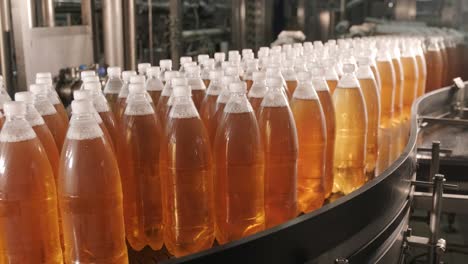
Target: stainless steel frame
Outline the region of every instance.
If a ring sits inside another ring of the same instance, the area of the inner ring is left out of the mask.
[[[104,47],[105,61],[108,65],[124,67],[124,44],[123,27],[123,23],[122,0],[102,0],[103,22]]]

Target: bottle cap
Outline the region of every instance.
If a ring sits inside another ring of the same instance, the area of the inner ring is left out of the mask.
[[[188,86],[188,82],[186,78],[178,77],[172,79],[171,83],[173,87],[178,86]]]
[[[175,86],[173,90],[173,96],[178,97],[192,96],[191,95],[191,90],[186,86]]]
[[[166,59],[164,60],[160,60],[160,63],[159,61],[160,68],[169,69],[173,68],[172,67],[172,60]]]
[[[3,109],[6,116],[25,116],[26,114],[26,106],[25,102],[13,101],[8,101],[10,102],[5,102],[3,106]]]
[[[356,66],[354,64],[350,63],[344,63],[343,66],[343,72],[346,73],[354,73],[356,69]]]
[[[180,57],[180,65],[184,65],[185,63],[192,62],[192,57],[186,56],[182,56],[184,57]]]
[[[52,74],[49,72],[38,72],[40,73],[36,73],[36,79],[39,78],[48,78],[52,79]]]
[[[83,83],[95,82],[99,82],[100,81],[98,76],[87,76],[82,79],[83,81]]]
[[[228,85],[234,81],[234,77],[232,76],[226,76],[226,75],[222,77],[222,84],[227,85]]]
[[[160,74],[160,70],[161,70],[159,66],[153,66],[149,68],[148,67],[146,74],[149,76],[154,77],[159,75]]]
[[[197,60],[200,65],[203,61],[204,61],[208,59],[209,59],[209,55],[207,54],[201,54],[197,56]]]
[[[173,79],[179,76],[179,72],[175,71],[166,71],[164,75],[164,77],[166,81],[169,80]]]
[[[122,73],[122,77],[123,81],[128,82],[130,81],[130,77],[138,74],[134,71],[123,71]]]
[[[190,75],[200,75],[200,67],[196,65],[192,65],[185,67],[185,69],[186,73],[190,73]]]
[[[224,52],[218,52],[214,54],[214,57],[215,61],[225,61],[225,56],[226,56]]]
[[[242,52],[242,56],[245,56],[243,55],[247,54],[253,53],[253,50],[251,49],[242,49],[241,54]]]
[[[47,85],[43,84],[31,84],[29,87],[30,92],[34,93],[32,94],[37,94],[46,93],[48,92],[48,88]]]
[[[361,56],[357,58],[357,62],[359,66],[362,66],[371,65],[371,59],[368,57],[365,56]]]
[[[95,91],[101,91],[101,84],[98,82],[94,82],[94,81],[92,82],[84,82],[83,87],[84,90]]]
[[[149,63],[139,63],[137,66],[138,72],[140,75],[144,75],[146,72],[147,68],[151,67],[151,64]]]
[[[91,101],[87,100],[73,100],[71,106],[72,104],[72,113],[75,114],[79,114],[92,113],[93,109],[93,105],[92,105]]]
[[[236,77],[239,76],[239,71],[238,67],[232,66],[227,66],[225,70],[225,75],[232,76]]]
[[[259,71],[254,71],[252,75],[252,79],[255,81],[261,81],[265,80],[266,76],[265,72]]]
[[[254,59],[250,59],[248,60],[247,61],[247,68],[256,69],[258,66],[258,60]]]
[[[24,102],[28,104],[33,103],[34,97],[32,93],[33,92],[27,91],[22,91],[24,92],[19,92],[15,93],[15,100],[18,101]]]
[[[281,87],[283,83],[282,84],[282,79],[278,77],[271,77],[266,79],[266,83],[267,87],[279,87],[277,86]]]
[[[246,93],[247,89],[246,88],[246,84],[243,82],[235,82],[230,84],[229,85],[229,90],[233,93]]]
[[[109,77],[120,77],[121,73],[121,68],[119,67],[108,67],[107,69],[107,73]]]
[[[46,77],[39,77],[41,78],[36,78],[36,83],[39,84],[43,84],[50,85],[52,84],[52,80],[50,78]]]
[[[88,90],[75,90],[73,93],[74,100],[81,100],[90,99],[91,97],[90,91]]]
[[[309,81],[311,80],[311,76],[309,72],[303,71],[301,71],[297,73],[297,79],[300,81]]]
[[[130,77],[130,83],[132,84],[139,83],[143,83],[144,85],[145,81],[145,77],[142,75],[134,75]]]
[[[82,71],[80,75],[81,79],[82,79],[87,76],[94,76],[96,75],[95,71],[87,70],[86,71]]]
[[[255,59],[255,57],[254,53],[250,52],[252,53],[247,53],[242,55],[243,59],[246,60],[251,60]]]
[[[210,71],[209,74],[209,79],[212,80],[219,79],[223,77],[223,72],[221,71]]]
[[[145,88],[143,84],[141,83],[130,83],[129,88],[129,93],[133,94],[136,93],[143,93],[145,92]]]
[[[207,59],[201,62],[202,65],[206,67],[214,66],[215,62],[215,60],[211,58],[210,58],[208,59]]]

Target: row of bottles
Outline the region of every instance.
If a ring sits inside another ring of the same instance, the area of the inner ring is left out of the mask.
[[[39,73],[29,92],[18,92],[13,103],[2,87],[0,94],[5,119],[0,135],[0,212],[0,263],[30,263],[38,260],[48,263],[128,263],[125,239],[133,249],[140,250],[147,245],[156,251],[165,245],[172,255],[182,256],[210,248],[215,240],[222,244],[253,234],[319,208],[333,192],[349,194],[385,170],[403,151],[409,136],[409,124],[412,102],[425,92],[431,69],[426,55],[432,48],[425,46],[421,38],[392,36],[285,45],[271,48],[261,47],[256,58],[252,50],[229,51],[227,61],[225,53],[216,53],[213,59],[200,54],[196,63],[189,57],[181,57],[179,71],[172,70],[172,61],[163,59],[158,67],[140,63],[137,71],[123,71],[117,67],[108,67],[108,79],[103,90],[97,76],[91,71],[82,71],[82,89],[75,91],[70,122],[53,86],[50,73]],[[448,69],[447,78],[458,71]]]

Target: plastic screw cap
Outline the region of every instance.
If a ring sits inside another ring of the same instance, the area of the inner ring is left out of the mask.
[[[28,103],[33,103],[34,97],[32,93],[33,92],[27,91],[22,91],[24,92],[19,92],[15,93],[15,100],[17,101],[24,102],[30,104]]]
[[[176,71],[167,71],[167,73],[166,71],[164,75],[165,79],[166,80],[171,80],[179,76],[179,73]]]
[[[173,95],[176,97],[191,96],[191,92],[189,88],[185,86],[175,86],[173,91]]]
[[[371,65],[371,59],[369,57],[363,56],[361,56],[357,58],[357,62],[359,66],[364,66]]]
[[[92,103],[88,100],[76,100],[72,101],[72,113],[75,114],[80,114],[91,113],[93,108],[93,107]]]
[[[265,80],[266,76],[265,72],[259,71],[255,71],[257,72],[253,72],[252,77],[252,78],[255,82],[256,80],[259,81]]]
[[[96,82],[100,82],[100,80],[98,76],[87,76],[82,79],[83,81],[83,83]]]
[[[138,73],[140,74],[144,74],[146,73],[146,69],[152,66],[151,65],[150,63],[140,63],[137,65]]]
[[[188,84],[188,82],[186,78],[177,77],[172,79],[171,83],[173,87],[178,86],[187,86]]]
[[[131,76],[137,75],[138,74],[134,71],[123,71],[122,74],[122,79],[127,82],[129,81]]]
[[[180,57],[180,64],[183,65],[186,63],[192,62],[192,57],[186,56],[182,56],[184,57]]]
[[[298,80],[303,81],[307,81],[311,80],[311,76],[309,72],[303,71],[301,71],[297,73],[297,76]]]
[[[130,77],[130,83],[132,84],[141,83],[141,84],[145,83],[145,77],[140,75],[134,75]]]
[[[83,86],[83,87],[85,90],[94,91],[99,91],[100,93],[101,89],[101,84],[98,82],[93,81],[91,82],[85,82]]]
[[[160,68],[168,69],[172,68],[172,60],[164,59],[166,60],[160,60],[159,64],[160,66]]]
[[[26,105],[24,102],[14,101],[10,101],[5,103],[4,102],[3,109],[6,116],[22,116],[26,115]]]
[[[224,85],[228,85],[233,82],[234,82],[234,77],[232,76],[226,76],[226,75],[222,77],[222,82]]]
[[[43,84],[32,84],[29,86],[29,90],[34,94],[36,94],[47,93],[48,89],[47,85]]]
[[[197,60],[199,64],[200,63],[204,61],[209,59],[209,55],[207,54],[201,54],[197,56]]]
[[[239,76],[239,69],[237,67],[233,66],[229,66],[227,67],[226,67],[225,71],[225,75],[234,76]]]
[[[154,66],[149,68],[148,67],[146,74],[149,76],[158,76],[156,75],[160,74],[161,68],[158,66]]]
[[[75,100],[82,100],[89,99],[91,98],[91,94],[90,94],[89,90],[76,90],[73,92],[73,96]]]
[[[108,75],[112,77],[120,77],[121,73],[121,68],[119,67],[108,67],[107,70]]]
[[[51,85],[52,83],[52,79],[45,77],[39,77],[41,78],[36,78],[36,83],[38,84],[42,84]]]
[[[266,79],[266,83],[268,87],[281,87],[282,85],[282,79],[278,77],[274,77]]]
[[[145,88],[143,84],[141,83],[131,83],[129,86],[129,93],[133,94],[138,93],[143,93],[145,92]]]
[[[210,80],[219,79],[223,77],[223,72],[221,71],[210,71],[209,74],[209,78]]]
[[[40,73],[36,73],[36,78],[48,78],[52,79],[52,74],[49,72],[38,72]]]
[[[226,54],[222,52],[218,52],[214,54],[214,59],[217,61],[225,61]]]
[[[229,90],[234,93],[246,93],[247,89],[246,88],[246,84],[243,82],[234,82],[236,83],[231,83],[229,86]]]
[[[88,70],[86,71],[82,71],[80,75],[81,76],[81,80],[82,79],[87,76],[94,76],[97,74],[95,73],[97,72]]]

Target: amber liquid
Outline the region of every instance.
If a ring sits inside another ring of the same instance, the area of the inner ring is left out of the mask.
[[[56,114],[42,116],[53,137],[59,151],[60,153],[62,149],[62,148],[65,138],[67,130],[67,127],[62,118],[58,113],[54,113]]]
[[[330,93],[332,96],[338,84],[338,80],[326,80],[328,86],[330,90]]]
[[[164,129],[166,125],[166,115],[169,111],[169,107],[167,103],[169,99],[169,96],[161,96],[156,106],[156,110],[155,111],[159,121],[162,129]]]
[[[265,227],[264,194],[264,152],[256,119],[253,112],[246,113],[226,113],[218,129],[214,146],[214,155],[216,167],[216,171],[214,179],[215,196],[216,238],[219,243],[223,244],[262,231]]]
[[[119,103],[118,93],[105,93],[105,97],[111,109],[115,116],[117,116],[118,115]]]
[[[216,103],[218,96],[216,95],[211,95],[207,94],[202,104],[200,112],[200,116],[203,122],[208,133],[208,137],[211,145],[213,144],[216,132],[217,124],[216,119],[215,121],[216,111]]]
[[[378,88],[380,89],[378,89],[380,92],[381,82],[381,78],[379,72],[377,68],[377,66],[373,65],[370,66],[374,76],[374,78],[376,82]]]
[[[261,105],[262,100],[263,102],[263,98],[255,97],[249,97],[249,101],[257,117],[259,112]]]
[[[125,141],[121,144],[122,148],[119,152],[121,156],[120,161],[120,171],[122,180],[123,194],[123,201],[126,235],[127,240],[131,247],[139,252],[148,243],[153,250],[159,250],[163,244],[162,223],[162,202],[161,185],[159,167],[160,143],[160,132],[155,115],[125,115],[122,121],[123,137]]]
[[[449,85],[451,84],[453,79],[457,77],[458,77],[458,69],[457,56],[457,52],[456,47],[450,47],[448,48],[447,49],[448,61],[449,69],[448,74],[447,85]]]
[[[126,103],[126,97],[119,97],[117,100],[116,107],[116,111],[115,118],[118,123],[120,123],[123,117],[124,111],[125,113]]]
[[[442,85],[439,87],[438,88],[448,85],[448,83],[449,67],[448,56],[446,48],[441,48],[440,51],[441,56],[442,60],[442,68],[441,66],[442,72]]]
[[[204,82],[205,87],[209,87],[210,81],[212,80],[208,79],[203,79],[203,84]]]
[[[287,221],[293,218],[297,215],[297,172],[298,142],[295,122],[289,107],[285,106],[281,107],[262,107],[259,114],[259,127],[265,150],[265,176],[264,180],[265,186],[265,220],[267,228],[272,227]]]
[[[456,48],[456,57],[457,71],[457,75],[458,77],[462,77],[462,79],[466,79],[465,76],[464,68],[465,66],[464,62],[465,58],[464,49],[464,45],[462,44],[458,44]]]
[[[99,114],[107,131],[108,135],[108,137],[112,140],[108,143],[110,143],[112,149],[115,150],[115,148],[119,145],[120,141],[121,133],[118,126],[115,118],[112,112],[108,111],[106,112],[99,112]]]
[[[196,108],[197,108],[197,111],[200,111],[202,102],[205,97],[206,92],[204,91],[206,90],[192,90],[192,98]]]
[[[331,195],[333,187],[334,176],[333,175],[333,161],[334,157],[335,137],[335,110],[333,104],[332,97],[329,91],[316,91],[320,101],[323,111],[325,119],[327,136],[326,134],[326,158],[325,165],[324,184],[325,198],[327,198]]]
[[[393,137],[392,150],[390,153],[390,162],[392,162],[401,154],[402,150],[401,146],[402,132],[402,123],[403,119],[402,112],[402,98],[403,90],[402,92],[404,82],[403,77],[403,71],[401,61],[393,58],[392,62],[395,70],[395,77],[396,83],[395,87],[394,110],[392,122]]]
[[[60,243],[56,191],[54,177],[50,164],[38,138],[17,142],[1,142],[0,147],[0,159],[2,166],[0,173],[0,188],[1,192],[0,199],[0,263],[64,263]]]
[[[289,93],[289,95],[292,95],[294,92],[298,84],[297,80],[286,80],[286,83],[287,89]],[[290,96],[289,97],[290,99]]]
[[[159,97],[160,99],[161,93],[163,91],[147,91],[151,98],[153,103],[153,106],[159,102]],[[155,109],[155,107],[152,108]]]
[[[418,73],[418,68],[416,59],[412,57],[402,57],[402,63],[404,76],[403,93],[403,105],[402,114],[403,118],[402,123],[403,127],[402,132],[400,144],[401,144],[400,149],[403,150],[406,146],[408,142],[410,130],[410,126],[411,108],[414,101],[415,101],[418,87],[418,82],[419,78]]]
[[[68,115],[65,109],[63,104],[61,103],[57,104],[55,104],[54,107],[59,115],[62,119],[66,126],[68,127],[69,119]]]
[[[65,263],[128,263],[127,251],[125,243],[125,231],[124,226],[121,182],[116,160],[110,147],[101,137],[89,139],[79,140],[67,139],[65,143],[61,158],[58,184],[61,215],[63,220],[63,227],[65,250]]]
[[[322,206],[325,198],[324,184],[326,149],[326,139],[325,118],[319,100],[306,100],[293,98],[291,102],[291,107],[296,123],[299,147],[298,158],[297,194],[298,198],[298,209],[300,212],[307,213],[319,208]]]
[[[440,88],[443,86],[443,63],[441,53],[437,51],[432,51],[428,50],[426,54],[427,73],[426,86],[426,92],[430,92]]]
[[[160,164],[162,179],[164,224],[164,242],[170,253],[178,257],[197,252],[211,247],[214,240],[213,181],[213,167],[209,141],[207,133],[201,120],[197,118],[171,118],[167,125],[167,135],[163,137],[163,142],[161,146],[161,160]]]
[[[417,55],[416,58],[416,60],[418,68],[418,80],[417,93],[416,98],[418,98],[423,95],[424,95],[426,88],[426,84],[427,74],[425,58],[423,56],[419,55]]]
[[[251,88],[253,84],[253,80],[245,80],[247,88],[247,92],[250,91]]]
[[[340,191],[344,194],[348,194],[360,187],[365,183],[366,158],[367,126],[367,115],[363,96],[359,88],[340,88],[338,87],[333,97],[336,116],[336,134],[335,145],[334,168],[334,174],[335,178],[334,182],[336,189]]]
[[[376,168],[378,153],[379,146],[378,137],[379,128],[380,110],[380,101],[378,89],[376,81],[373,79],[361,79],[359,80],[364,99],[366,105],[368,125],[367,128],[366,158],[366,181],[373,179],[376,175]]]
[[[396,79],[392,63],[387,61],[378,61],[377,65],[381,79],[380,102],[381,110],[379,132],[379,146],[377,166],[377,170],[376,175],[378,175],[386,169],[387,169],[390,164],[390,155],[394,138],[392,130],[392,123],[394,104],[393,106]]]

